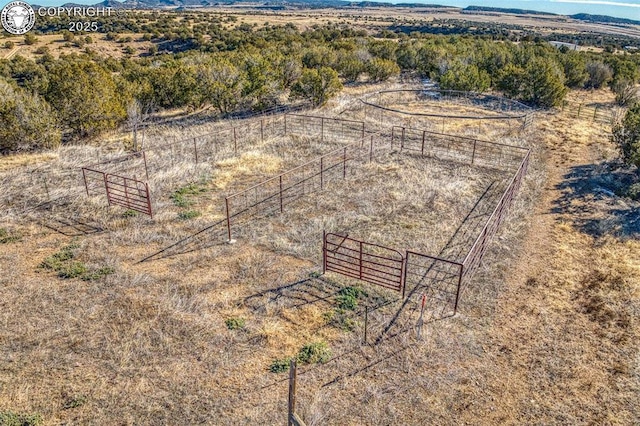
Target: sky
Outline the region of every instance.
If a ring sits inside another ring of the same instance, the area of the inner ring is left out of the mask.
[[[403,3],[412,2],[464,7],[471,5],[535,10],[568,15],[579,13],[584,13],[604,15],[640,20],[640,0],[421,0],[383,0],[394,3]],[[46,6],[57,6],[73,0],[31,0],[31,2]],[[74,3],[83,4],[95,4],[100,0],[75,0]]]

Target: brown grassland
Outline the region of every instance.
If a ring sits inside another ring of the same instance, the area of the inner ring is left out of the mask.
[[[443,130],[531,147],[533,162],[514,207],[461,300],[459,313],[454,317],[427,320],[422,341],[412,331],[374,346],[362,345],[363,320],[360,309],[344,309],[337,291],[354,282],[332,274],[319,278],[322,230],[351,231],[353,235],[401,249],[413,248],[436,254],[490,181],[500,181],[506,177],[493,171],[390,152],[355,170],[347,179],[291,205],[286,212],[245,225],[236,244],[217,243],[191,252],[144,262],[137,261],[222,217],[223,197],[341,144],[326,144],[308,137],[274,138],[245,150],[239,156],[217,160],[195,176],[175,165],[156,186],[166,190],[155,199],[160,213],[152,220],[79,194],[67,205],[23,216],[2,207],[0,246],[0,412],[38,414],[45,424],[277,424],[286,422],[286,374],[269,372],[272,361],[296,355],[304,345],[324,342],[332,353],[326,362],[301,366],[298,387],[298,411],[308,425],[417,424],[640,424],[640,377],[637,340],[640,334],[640,273],[638,233],[628,226],[639,206],[602,191],[602,163],[615,157],[606,126],[556,113],[540,114],[527,132],[504,132],[446,122]],[[100,154],[99,147],[66,147],[55,153],[0,158],[0,176],[7,205],[20,184],[32,189],[40,187],[27,174],[33,166],[74,169]],[[358,308],[390,302],[369,319],[374,332],[397,306],[397,293],[360,284],[367,294],[357,299]],[[170,122],[149,133],[149,143],[194,135],[230,123],[200,124],[176,130]],[[84,220],[100,232],[68,236],[55,231],[52,218]],[[344,110],[355,94],[347,90],[343,96],[315,114],[333,115]],[[169,196],[190,181],[197,187],[182,206]],[[610,94],[577,92],[570,95],[612,104]],[[187,209],[199,212],[199,218],[179,217]],[[428,126],[430,119],[422,118],[411,125]],[[392,116],[381,125],[399,124]]]

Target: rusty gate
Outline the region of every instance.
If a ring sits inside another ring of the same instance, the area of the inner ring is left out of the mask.
[[[331,271],[343,275],[400,292],[404,293],[404,276],[405,258],[403,254],[396,250],[382,246],[350,238],[346,235],[341,235],[333,233],[324,233],[323,240],[323,272]]]
[[[147,183],[136,179],[107,173],[92,169],[86,168],[82,168],[84,182],[87,195],[96,194],[101,194],[104,189],[109,205],[118,205],[153,217],[149,188]]]

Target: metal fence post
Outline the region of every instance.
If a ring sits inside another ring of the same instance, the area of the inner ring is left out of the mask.
[[[296,390],[297,370],[296,359],[292,358],[290,361],[289,380],[289,385],[288,408],[288,426],[294,426],[295,407],[296,403],[295,396]]]
[[[373,148],[374,150],[373,134],[370,139],[370,154],[369,159],[371,163],[373,159]]]
[[[279,191],[280,207],[280,211],[282,214],[283,210],[283,190],[282,175],[280,175],[279,178]]]
[[[347,178],[346,177],[346,159],[347,147],[344,147],[343,156],[343,179]]]
[[[324,117],[321,117],[321,142],[324,142]]]
[[[320,186],[322,190],[323,188],[323,183],[324,185],[323,178],[323,161],[324,157],[321,157],[320,160]]]
[[[197,166],[198,162],[198,158],[197,145],[197,140],[194,136],[193,141],[194,151],[195,163]]]
[[[145,173],[146,179],[148,182],[149,178],[148,169],[147,164],[146,155],[145,151],[142,151],[143,161],[144,161]]]
[[[153,219],[153,214],[151,204],[150,193],[148,185],[149,184],[145,182],[145,189],[146,193],[147,205],[148,211],[151,219]]]
[[[284,134],[286,137],[287,133],[287,116],[289,115],[285,114],[284,119]]]
[[[326,232],[323,228],[323,244],[322,248],[323,254],[323,265],[322,263],[323,271],[322,269],[323,276],[326,272],[326,265],[327,261],[326,250]]]
[[[422,134],[421,152],[421,154],[424,158],[424,151],[425,141],[426,131],[423,131]]]
[[[227,221],[228,235],[228,240],[229,242],[232,240],[231,235],[231,226],[230,219],[229,202],[227,197],[225,197],[226,217]]]
[[[110,192],[109,191],[108,180],[107,176],[109,176],[105,173],[103,173],[104,182],[105,186],[106,196],[107,194],[108,205],[111,206]]]
[[[261,142],[264,142],[264,119],[261,119],[260,123],[261,125],[260,129],[261,133]]]
[[[89,192],[88,185],[86,177],[85,168],[82,168],[82,170],[83,178],[87,195],[88,196],[89,196]]]
[[[454,316],[457,312],[458,304],[459,303],[459,299],[461,288],[462,280],[464,265],[460,263],[458,282],[455,300],[454,309]]]
[[[405,127],[402,127],[401,142],[400,150],[402,151],[404,149],[405,135]]]
[[[237,142],[236,127],[233,127],[233,131],[234,147],[234,153],[237,153]]]
[[[471,162],[472,166],[474,163],[476,150],[477,140],[474,139],[473,146],[472,157]]]
[[[365,310],[364,329],[364,338],[363,340],[364,344],[367,344],[367,336],[368,318],[368,306],[365,306]]]

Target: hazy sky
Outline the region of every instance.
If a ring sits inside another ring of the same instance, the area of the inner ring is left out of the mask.
[[[471,5],[537,10],[567,15],[581,13],[597,14],[621,17],[631,19],[640,20],[640,0],[425,0],[421,1],[411,0],[383,0],[394,3],[405,3],[410,2],[436,4],[464,7]],[[73,0],[31,0],[30,2],[45,6],[57,6]],[[95,4],[100,0],[75,0],[74,3],[83,4]],[[0,0],[4,4],[9,2]]]

